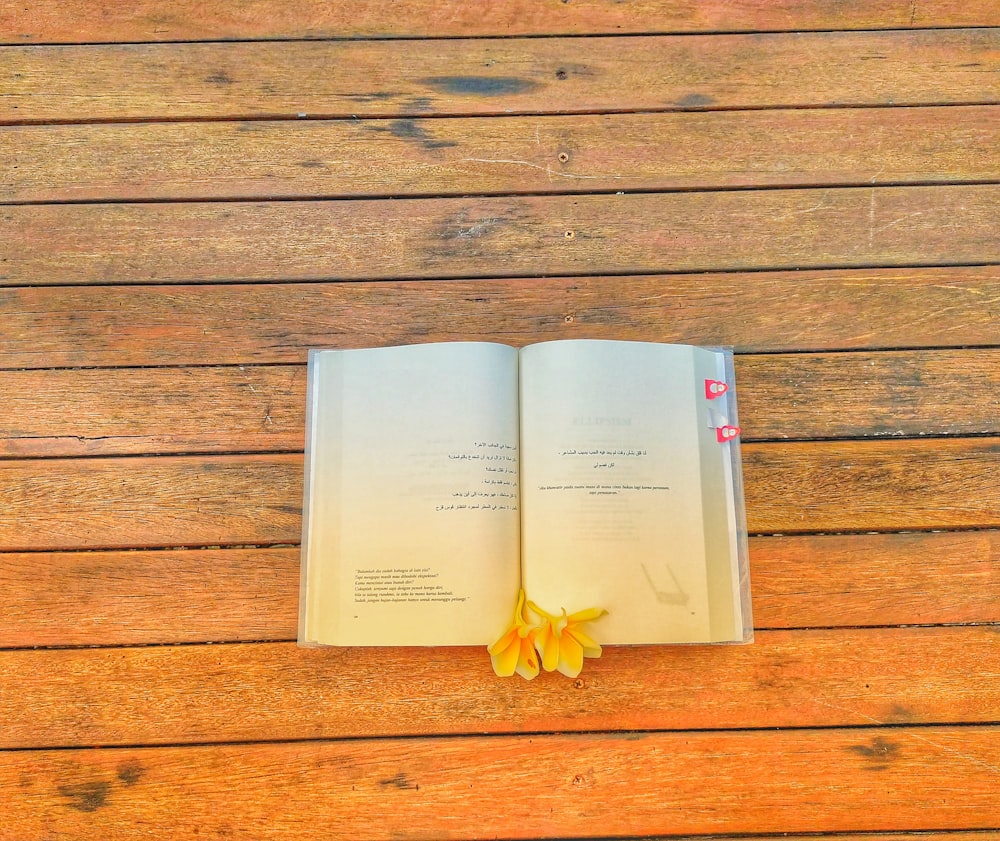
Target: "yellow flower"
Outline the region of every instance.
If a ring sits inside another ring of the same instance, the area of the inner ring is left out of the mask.
[[[580,625],[597,619],[608,612],[601,608],[591,608],[568,615],[563,608],[559,617],[545,612],[532,602],[528,602],[528,608],[543,618],[534,640],[535,647],[541,657],[543,667],[547,671],[557,670],[567,677],[576,678],[582,669],[584,657],[599,658],[602,650],[600,645],[581,629]]]
[[[537,627],[529,623],[525,616],[525,592],[520,589],[512,623],[501,637],[488,648],[493,668],[497,676],[508,677],[516,673],[529,681],[539,674],[539,664],[534,650]]]

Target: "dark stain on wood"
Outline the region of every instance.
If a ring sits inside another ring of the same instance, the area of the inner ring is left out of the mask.
[[[205,81],[212,84],[221,85],[228,85],[232,84],[232,79],[224,70],[220,70],[206,77]]]
[[[344,96],[348,100],[362,104],[387,101],[397,97],[399,94],[395,92],[378,92],[358,94],[351,94]]]
[[[457,76],[424,77],[421,82],[436,90],[455,95],[497,96],[523,93],[535,90],[538,86],[537,82],[516,77]]]
[[[692,93],[683,97],[676,102],[676,105],[683,108],[695,108],[704,107],[712,105],[715,101],[713,97],[704,94],[696,93]]]
[[[881,770],[886,768],[889,764],[897,759],[900,748],[898,744],[889,741],[880,736],[873,738],[870,745],[861,744],[850,746],[846,749],[870,761],[870,770]]]
[[[133,786],[140,780],[144,773],[145,769],[140,763],[133,761],[123,763],[117,768],[117,778],[126,786]]]
[[[302,168],[325,168],[325,164],[323,162],[315,160],[307,160],[299,162],[298,166]]]
[[[430,150],[453,147],[459,144],[453,141],[436,140],[423,125],[411,119],[399,119],[391,122],[388,128],[389,132],[395,137],[406,140],[413,140],[419,142],[425,149]]]
[[[404,773],[400,772],[390,778],[380,780],[379,784],[384,787],[393,787],[399,789],[419,790],[419,785],[412,782]]]
[[[69,800],[69,807],[82,812],[93,812],[102,807],[106,802],[110,787],[108,782],[90,782],[74,785],[59,786],[58,791],[61,796]]]
[[[889,713],[888,720],[891,722],[910,722],[919,717],[910,709],[898,703],[893,705]]]
[[[424,113],[433,111],[433,100],[429,97],[419,96],[421,97],[411,97],[403,106],[403,111],[409,113]]]

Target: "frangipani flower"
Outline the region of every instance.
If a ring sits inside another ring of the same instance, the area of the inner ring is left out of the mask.
[[[516,673],[527,680],[533,679],[539,672],[538,660],[535,654],[535,637],[537,626],[530,624],[525,616],[525,592],[520,589],[512,623],[501,637],[488,648],[494,672],[500,677],[508,677]]]
[[[582,624],[596,620],[608,612],[601,608],[590,608],[567,615],[566,610],[562,609],[561,616],[555,616],[546,612],[532,602],[528,602],[528,608],[543,618],[534,639],[535,647],[541,657],[542,665],[546,671],[557,670],[567,677],[574,678],[582,671],[584,657],[599,658],[603,650],[600,645],[581,629]]]

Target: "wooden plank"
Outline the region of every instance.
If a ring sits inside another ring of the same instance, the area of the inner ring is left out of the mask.
[[[0,496],[7,503],[0,524],[0,551],[270,544],[297,542],[300,532],[302,456],[296,454],[271,455],[0,460]],[[985,528],[1000,527],[1000,487],[997,482],[1000,446],[994,438],[855,442],[749,443],[743,447],[749,530],[754,533],[791,533],[837,531],[885,531],[907,529]]]
[[[405,825],[406,837],[514,838],[591,836],[597,827],[605,835],[746,832],[755,833],[995,828],[1000,799],[996,778],[1000,760],[1000,735],[994,726],[758,732],[546,735],[301,743],[66,751],[19,751],[0,754],[0,783],[11,795],[6,817],[11,834],[26,841],[97,836],[108,839],[132,838],[152,826],[169,826],[176,837],[236,835],[259,838],[398,839]],[[809,797],[802,797],[803,780],[809,780]]]
[[[0,371],[0,394],[6,394],[6,414],[0,420],[0,457],[41,457],[212,452],[301,451],[304,441],[305,369],[302,365],[265,366],[40,370]],[[736,358],[742,440],[1000,434],[1000,349],[858,353],[742,355]]]
[[[989,266],[911,269],[802,271],[665,276],[542,278],[436,283],[423,282],[29,288],[0,289],[5,334],[0,346],[0,369],[90,366],[276,363],[302,362],[308,348],[383,346],[429,341],[493,340],[516,345],[548,339],[597,338],[735,346],[740,352],[765,351],[996,345],[1000,330],[1000,267]]]
[[[781,628],[894,624],[997,622],[1000,615],[1000,533],[988,530],[868,535],[814,535],[750,538],[754,621],[758,627]]]
[[[176,550],[0,554],[0,614],[6,618],[0,629],[0,648],[42,645],[105,645],[279,639],[295,639],[297,632],[300,550],[296,547],[277,548]]]
[[[294,639],[297,632],[299,549],[285,548],[65,552],[37,552],[0,555],[0,614],[8,618],[0,627],[0,647],[145,644],[154,643]],[[750,539],[754,621],[758,629],[807,627],[1000,622],[1000,538],[994,530],[928,533],[759,537]]]
[[[749,444],[743,447],[748,525],[752,532],[769,533],[820,532],[992,527],[1000,524],[1000,440],[990,438],[955,440],[944,439],[890,442],[804,442],[785,445]]]
[[[0,456],[31,457],[215,452],[302,451],[304,444],[306,367],[299,365],[136,369],[84,369],[0,372],[0,394],[7,395],[7,410],[0,420]]]
[[[582,192],[605,190],[658,190],[777,186],[937,183],[997,180],[1000,176],[995,150],[1000,146],[1000,109],[993,105],[942,108],[802,110],[487,118],[332,121],[30,126],[0,128],[0,201],[92,201],[154,199],[357,197],[379,195]]]
[[[302,459],[300,455],[172,457],[22,461],[0,462],[0,497],[6,502],[0,517],[0,547],[11,549],[80,548],[93,547],[124,548],[198,546],[297,542],[301,533]]]
[[[12,4],[0,8],[0,43],[30,43],[139,42],[282,38],[361,38],[615,34],[661,32],[693,32],[903,28],[997,25],[997,10],[990,0],[929,0],[917,6],[905,0],[880,0],[834,8],[820,0],[792,4],[723,0],[652,0],[625,4],[604,0],[573,2],[510,0],[474,7],[462,4],[444,6],[431,0],[410,0],[404,3],[379,0],[345,6],[310,0],[259,0],[250,7],[237,4],[188,0],[141,0],[124,5],[66,0],[38,0],[30,6]]]
[[[290,643],[0,651],[0,714],[4,723],[0,749],[170,744],[481,733],[726,729],[992,722],[1000,718],[1000,625],[981,627],[760,632],[750,646],[610,646],[573,681],[549,672],[530,682],[495,677],[485,647],[304,649]]]
[[[0,122],[19,123],[268,118],[330,118],[560,113],[879,105],[995,104],[999,102],[1000,30],[985,28],[914,31],[792,33],[741,35],[440,40],[430,48],[422,41],[332,41],[33,47],[9,47],[3,55],[8,84],[0,105]]]
[[[335,201],[10,206],[0,209],[0,285],[20,285],[247,280],[327,280],[458,277],[513,276],[813,268],[985,263],[1000,261],[1000,185],[848,188],[609,195]]]
[[[986,349],[971,351],[848,353],[742,356],[736,358],[739,408],[744,440],[970,434],[997,434],[1000,430],[1000,352]]]

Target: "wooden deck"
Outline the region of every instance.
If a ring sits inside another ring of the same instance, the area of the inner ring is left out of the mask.
[[[0,839],[327,839],[802,838],[844,841],[983,841],[1000,836],[1000,12],[995,0],[875,0],[863,3],[749,0],[507,0],[495,3],[148,0],[41,0],[0,6],[0,680]],[[734,345],[737,350],[757,642],[746,648],[610,648],[575,681],[547,674],[530,683],[494,678],[483,649],[300,649],[295,645],[306,349],[469,339],[525,343],[587,337]]]

